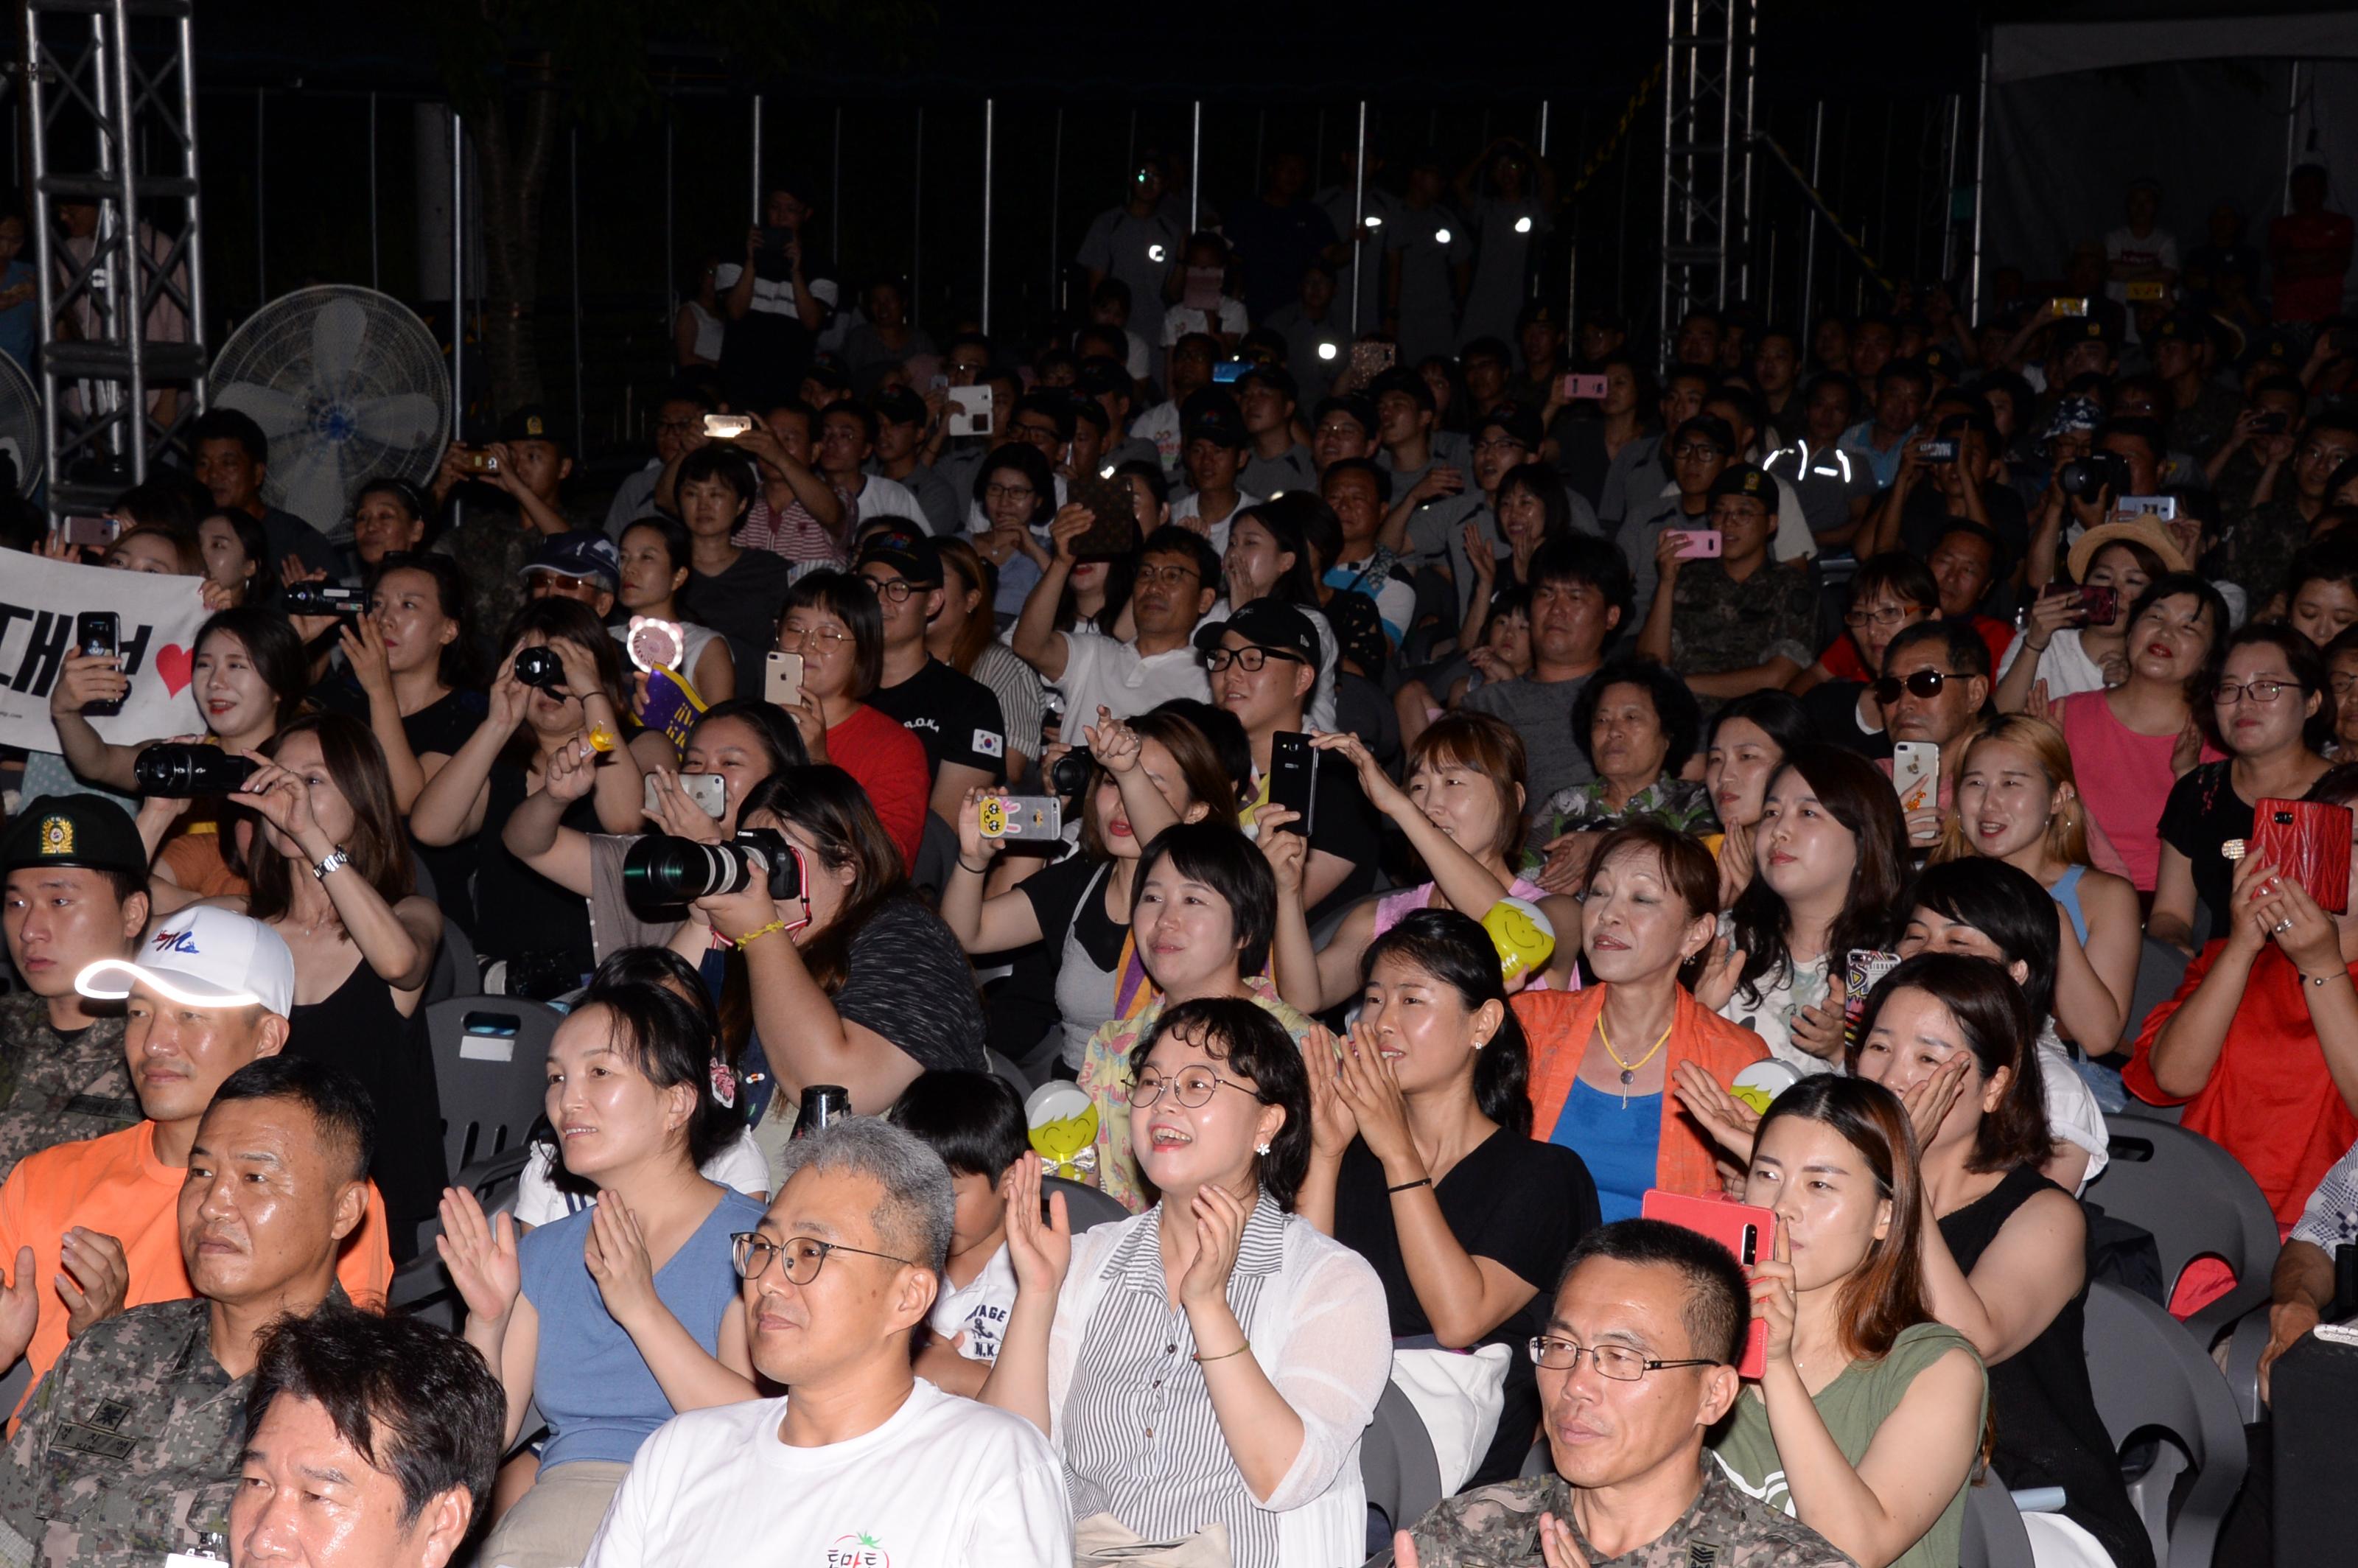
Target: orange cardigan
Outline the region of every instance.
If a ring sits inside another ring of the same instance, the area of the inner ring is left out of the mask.
[[[1723,1190],[1716,1169],[1717,1147],[1683,1112],[1675,1098],[1673,1070],[1680,1061],[1693,1061],[1725,1086],[1745,1067],[1770,1055],[1758,1035],[1704,1009],[1682,986],[1667,1047],[1656,1183],[1664,1190],[1697,1195],[1720,1195]],[[1526,1033],[1531,1052],[1531,1096],[1534,1106],[1533,1138],[1547,1141],[1570,1095],[1589,1035],[1601,1013],[1608,987],[1598,984],[1576,991],[1523,990],[1510,1000]]]

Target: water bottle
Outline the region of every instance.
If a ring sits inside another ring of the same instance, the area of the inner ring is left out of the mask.
[[[797,1118],[789,1140],[803,1138],[853,1114],[848,1089],[840,1086],[813,1085],[803,1089]]]

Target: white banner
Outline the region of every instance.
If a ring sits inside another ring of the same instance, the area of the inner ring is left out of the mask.
[[[66,656],[75,650],[76,616],[82,611],[112,611],[119,618],[118,644],[131,686],[120,714],[91,721],[103,738],[120,744],[205,730],[192,689],[196,633],[205,619],[200,579],[67,564],[13,550],[0,556],[0,743],[51,752],[59,749],[49,712],[49,697]]]

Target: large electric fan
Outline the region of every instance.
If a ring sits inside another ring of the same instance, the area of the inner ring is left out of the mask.
[[[30,377],[11,357],[0,353],[0,452],[13,463],[19,495],[29,498],[38,490],[44,475],[46,452],[39,394]]]
[[[391,475],[422,485],[435,474],[447,445],[451,419],[451,386],[438,341],[414,312],[388,296],[360,287],[331,285],[303,288],[271,301],[244,321],[215,357],[209,383],[211,406],[241,411],[256,420],[271,446],[263,498],[329,534],[343,533],[352,492],[368,478]]]

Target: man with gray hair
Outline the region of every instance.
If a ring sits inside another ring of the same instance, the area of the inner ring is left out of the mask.
[[[644,1444],[589,1551],[582,1568],[697,1568],[711,1563],[957,1563],[981,1568],[1070,1568],[1073,1530],[1060,1463],[1035,1427],[1009,1412],[945,1393],[914,1375],[911,1345],[937,1295],[956,1206],[951,1174],[940,1158],[911,1133],[874,1118],[849,1118],[787,1145],[781,1157],[776,1195],[757,1229],[732,1237],[755,1367],[789,1396],[692,1411],[669,1421]]]

